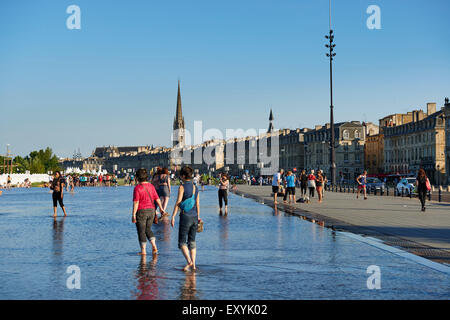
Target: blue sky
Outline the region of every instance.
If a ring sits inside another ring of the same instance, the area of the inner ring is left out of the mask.
[[[203,120],[203,128],[267,128],[269,111],[273,107],[276,128],[312,127],[329,121],[329,65],[327,60],[324,35],[328,32],[328,0],[252,0],[132,1],[74,0],[42,1],[7,0],[0,4],[0,153],[4,152],[8,142],[15,154],[26,155],[32,150],[51,146],[58,156],[69,156],[79,147],[85,157],[98,145],[169,145],[176,104],[177,80],[181,80],[183,110],[187,128],[192,129],[194,120]],[[450,23],[448,17],[450,2],[445,0],[335,0],[333,6],[333,25],[336,36],[336,57],[334,71],[336,121],[356,120],[377,122],[384,115],[426,107],[426,102],[437,102],[440,109],[446,96],[450,96]],[[73,3],[81,7],[81,30],[67,30],[66,25],[66,8]],[[368,30],[366,8],[373,3],[381,8],[381,30]]]

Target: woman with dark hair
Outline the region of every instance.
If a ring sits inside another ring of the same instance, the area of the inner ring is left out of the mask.
[[[171,188],[169,173],[168,168],[163,168],[160,173],[159,177],[158,186],[159,184],[158,190],[158,194],[161,200],[162,204],[163,210],[166,210],[168,203],[170,198]],[[168,215],[167,213],[165,214],[161,214],[161,217]]]
[[[157,191],[158,191],[159,187],[159,177],[161,173],[161,167],[157,167],[156,171],[153,175],[151,182]]]
[[[427,176],[426,175],[425,171],[422,167],[421,169],[419,169],[418,175],[416,181],[416,187],[421,204],[422,208],[421,211],[425,212],[426,208],[425,205],[427,192],[431,189],[431,186]]]
[[[300,182],[301,194],[303,198],[305,197],[307,193],[308,175],[307,175],[305,170],[302,170],[301,173],[300,178]]]
[[[63,202],[63,198],[64,180],[61,175],[60,171],[56,171],[54,175],[54,177],[51,184],[50,185],[50,189],[53,190],[52,197],[53,201],[54,217],[56,217],[57,213],[57,206],[58,202],[64,213],[64,216],[68,216],[67,215]]]
[[[180,170],[180,176],[183,183],[179,188],[177,200],[173,212],[171,222],[171,226],[174,227],[175,222],[175,218],[178,212],[179,206],[181,210],[179,225],[179,229],[178,246],[181,250],[185,258],[187,263],[183,270],[184,271],[188,271],[189,269],[196,270],[196,244],[195,239],[200,218],[200,208],[198,188],[195,187],[192,181],[193,168],[186,166]]]
[[[322,203],[323,197],[323,190],[324,178],[322,175],[322,171],[320,170],[318,170],[316,180],[316,187],[317,193],[319,198],[318,203]]]
[[[219,190],[218,189],[219,206],[219,214],[222,215],[222,211],[223,203],[225,204],[225,215],[229,214],[228,213],[228,196],[229,180],[228,175],[224,173],[220,175]]]
[[[136,177],[139,184],[134,187],[133,200],[132,223],[135,223],[141,248],[140,255],[146,255],[146,249],[147,239],[149,240],[152,246],[152,250],[153,254],[158,254],[156,243],[156,240],[151,229],[155,216],[155,201],[162,213],[165,213],[160,200],[153,185],[148,182],[148,175],[146,169],[140,168],[136,173]]]

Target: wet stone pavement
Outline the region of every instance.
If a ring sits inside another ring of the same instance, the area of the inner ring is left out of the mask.
[[[250,199],[230,194],[229,216],[218,216],[217,188],[208,187],[201,194],[201,216],[205,223],[205,231],[197,235],[197,272],[183,272],[184,259],[177,246],[178,220],[173,230],[167,222],[153,226],[160,254],[155,260],[150,256],[144,261],[137,253],[139,248],[135,226],[131,223],[132,187],[112,188],[78,188],[74,194],[66,193],[64,200],[69,216],[63,219],[61,209],[55,222],[52,216],[51,197],[47,189],[7,190],[0,198],[0,299],[395,299],[448,299],[450,295],[450,275],[433,269],[332,230],[273,209]],[[380,266],[381,274],[381,290],[367,289],[367,268],[372,265]],[[70,265],[77,265],[81,271],[81,289],[67,289],[66,282],[70,275],[66,271]],[[176,188],[174,188],[168,211],[173,209]]]

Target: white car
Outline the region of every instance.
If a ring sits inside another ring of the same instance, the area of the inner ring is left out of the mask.
[[[405,196],[409,196],[412,192],[414,195],[415,191],[416,178],[404,178],[400,180],[396,187],[398,196],[399,195],[401,195],[403,189],[403,193]]]

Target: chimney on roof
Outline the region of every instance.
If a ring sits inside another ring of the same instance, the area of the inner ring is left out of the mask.
[[[436,112],[436,103],[427,103],[427,114],[428,116]]]

